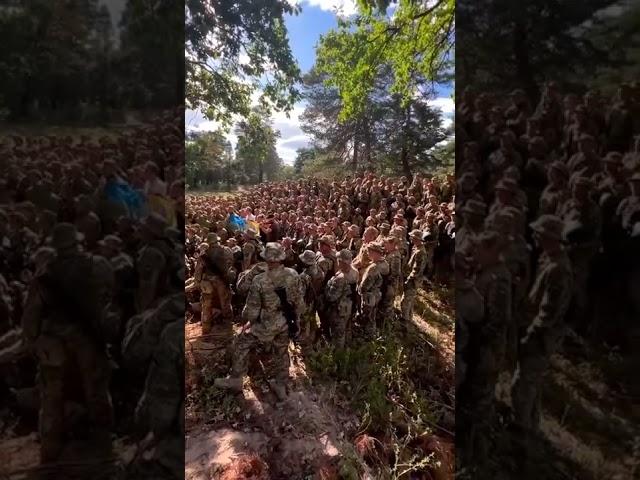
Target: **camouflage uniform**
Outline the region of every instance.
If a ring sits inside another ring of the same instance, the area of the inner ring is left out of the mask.
[[[401,302],[402,319],[406,322],[412,321],[413,308],[418,289],[422,286],[423,276],[427,261],[427,252],[422,244],[418,247],[414,247],[412,254],[408,261],[407,266],[408,274],[404,286],[404,291]],[[410,235],[411,238],[421,238],[422,234],[419,230],[413,230]]]
[[[258,256],[260,252],[260,247],[257,241],[253,232],[247,232],[249,238],[242,248],[243,261],[242,262],[242,269],[243,271],[247,270],[254,264],[258,262]]]
[[[345,344],[349,321],[351,319],[356,298],[356,291],[358,280],[358,272],[351,266],[348,272],[338,271],[329,281],[325,290],[325,297],[330,306],[331,311],[336,313],[331,318],[330,333],[333,344],[338,348],[343,348]],[[338,254],[338,258],[342,261],[351,263],[351,255],[349,250],[343,250]]]
[[[65,395],[69,377],[76,377],[74,383],[82,387],[86,406],[101,448],[110,450],[110,430],[113,420],[113,413],[109,388],[111,369],[104,342],[98,329],[104,315],[104,306],[113,283],[113,272],[108,261],[101,257],[94,257],[80,252],[76,247],[79,234],[72,224],[59,224],[53,230],[52,245],[57,251],[57,258],[51,261],[43,273],[36,277],[30,287],[22,320],[22,325],[26,343],[32,347],[38,360],[38,379],[41,399],[39,424],[42,462],[56,461],[63,450],[66,425],[64,415]]]
[[[396,250],[386,255],[385,259],[389,267],[389,273],[385,278],[383,286],[383,293],[380,306],[380,313],[382,318],[389,319],[394,318],[394,303],[399,290],[402,277],[402,260],[400,251]]]
[[[469,342],[469,329],[479,323],[484,316],[484,304],[482,296],[471,279],[466,278],[464,279],[456,279],[456,351],[455,356],[456,378],[456,388],[458,389],[464,383],[466,378],[468,358],[466,349]]]
[[[145,431],[153,431],[154,443],[150,461],[142,465],[138,464],[133,467],[135,473],[131,472],[132,478],[167,479],[184,479],[184,451],[185,447],[184,426],[184,317],[180,315],[164,328],[153,351],[152,360],[146,379],[144,391],[136,409],[136,419]],[[178,296],[185,297],[181,292]]]
[[[381,298],[381,289],[383,281],[383,273],[389,272],[389,267],[385,260],[382,260],[369,264],[362,275],[358,288],[358,293],[360,297],[361,307],[361,321],[364,325],[365,335],[372,336],[375,334],[377,309]],[[383,254],[383,249],[382,245],[373,243],[368,245],[368,249],[377,249]]]
[[[306,266],[300,276],[300,280],[302,296],[304,301],[304,310],[301,314],[301,338],[310,340],[315,338],[317,331],[317,327],[315,301],[322,290],[325,276],[323,272],[316,263],[315,253],[309,249],[299,255],[300,261]]]
[[[325,288],[328,281],[333,275],[336,269],[336,265],[335,252],[333,251],[328,255],[324,255],[320,252],[317,252],[316,257],[316,261],[319,268],[322,272],[324,276],[323,288],[319,293],[316,306],[318,313],[320,324],[323,334],[328,337],[329,333],[331,317],[333,313],[327,304],[325,297]],[[319,241],[328,242],[332,247],[335,243],[324,235]]]
[[[202,333],[207,335],[211,331],[215,318],[219,316],[228,321],[233,320],[232,296],[228,281],[230,279],[228,275],[231,270],[232,255],[229,249],[216,243],[217,238],[213,238],[205,257],[199,259],[202,263],[200,269],[197,268],[195,279],[200,289],[201,295],[201,315]]]
[[[476,419],[471,433],[469,450],[481,457],[485,456],[490,426],[493,420],[495,404],[495,390],[499,375],[504,364],[507,330],[511,322],[512,305],[511,300],[511,276],[504,262],[500,260],[497,263],[483,267],[476,280],[476,286],[484,301],[484,318],[470,338],[469,349],[470,353],[467,373],[469,393],[469,414]],[[483,241],[484,235],[480,237],[479,242]],[[494,231],[492,235],[499,236]]]
[[[271,384],[279,398],[286,397],[285,384],[288,378],[289,360],[289,336],[287,322],[284,316],[282,304],[276,292],[277,288],[283,287],[286,292],[287,303],[293,305],[297,319],[304,308],[298,273],[281,265],[256,276],[251,285],[246,304],[242,313],[243,319],[247,321],[248,325],[238,338],[230,378],[216,380],[215,385],[222,388],[242,389],[242,379],[247,374],[249,353],[260,345],[272,347],[272,352],[275,357],[275,381]],[[279,244],[269,243],[264,251],[265,260],[273,262],[283,262],[285,257],[284,249]]]
[[[522,342],[518,371],[512,394],[513,407],[516,419],[521,425],[529,428],[537,426],[537,417],[539,413],[536,405],[539,400],[539,389],[544,373],[548,370],[551,357],[561,342],[564,332],[563,320],[570,304],[572,288],[572,276],[570,260],[564,251],[560,250],[553,254],[545,253],[540,257],[536,276],[528,298],[529,309],[535,315]],[[544,225],[545,215],[531,225],[536,230],[546,229],[560,239],[562,227],[560,220],[556,217],[551,220],[556,226],[554,231]]]

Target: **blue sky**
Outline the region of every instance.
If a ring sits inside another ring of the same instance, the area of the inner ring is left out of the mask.
[[[337,26],[336,15],[336,8],[344,15],[351,15],[356,11],[355,0],[298,0],[302,7],[302,12],[296,16],[289,16],[285,19],[290,41],[291,49],[303,72],[309,71],[315,60],[315,47],[321,35]],[[288,118],[285,113],[277,112],[273,115],[274,127],[280,131],[281,135],[277,146],[278,152],[285,162],[291,164],[295,160],[296,150],[309,144],[309,138],[300,130],[299,118],[304,110],[304,103],[298,103],[290,113]],[[454,104],[451,98],[451,89],[446,87],[438,87],[436,97],[433,101],[434,106],[441,108],[448,122],[453,117]],[[188,110],[185,115],[185,125],[189,128],[200,130],[212,130],[217,128],[217,123],[207,121],[200,113]],[[231,132],[228,137],[235,148],[237,137]]]

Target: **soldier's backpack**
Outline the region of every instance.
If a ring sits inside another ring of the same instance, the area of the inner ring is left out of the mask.
[[[59,258],[52,261],[44,272],[37,277],[37,281],[50,293],[49,298],[48,312],[54,320],[66,321],[80,326],[84,332],[97,341],[102,342],[100,329],[104,313],[104,293],[105,283],[114,280],[108,276],[114,274],[105,258],[82,254],[68,258]]]

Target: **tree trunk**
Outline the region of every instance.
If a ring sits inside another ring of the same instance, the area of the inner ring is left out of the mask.
[[[529,49],[527,43],[527,37],[526,28],[522,20],[517,20],[514,29],[514,55],[516,63],[516,77],[518,81],[524,88],[529,98],[534,106],[538,100],[538,88],[535,81],[530,61]]]
[[[365,123],[364,133],[365,141],[364,149],[365,147],[365,159],[367,164],[370,169],[373,169],[371,154],[371,142],[372,144],[371,134],[369,126],[369,122],[368,119]]]
[[[409,184],[412,182],[412,173],[409,165],[408,158],[408,150],[405,142],[402,147],[400,157],[401,162],[405,176],[407,176]]]
[[[264,169],[263,160],[260,160],[259,163],[259,182],[257,183],[263,183],[264,171]]]
[[[353,151],[352,166],[353,172],[357,172],[358,166],[358,161],[359,145],[357,137],[357,135],[354,135],[353,139],[354,143]]]
[[[405,175],[408,179],[410,185],[413,179],[408,157],[409,153],[408,148],[408,131],[411,118],[411,107],[412,106],[408,105],[405,111],[405,123],[403,129],[403,139],[401,152],[400,157],[401,162],[403,169]]]

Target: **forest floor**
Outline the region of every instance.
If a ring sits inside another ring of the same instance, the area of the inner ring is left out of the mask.
[[[386,326],[377,340],[370,342],[353,341],[348,349],[337,352],[325,344],[309,349],[292,349],[290,393],[286,402],[278,402],[267,386],[270,367],[268,354],[258,353],[252,361],[242,395],[234,395],[212,387],[213,378],[227,374],[233,332],[231,327],[220,327],[207,337],[201,337],[199,323],[187,323],[186,337],[188,397],[186,419],[187,433],[185,463],[187,480],[231,480],[380,479],[453,479],[454,381],[454,339],[453,296],[450,290],[437,288],[421,292],[413,322],[403,330],[397,322]]]

